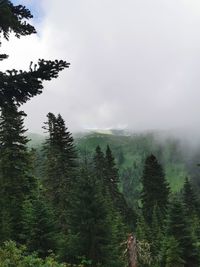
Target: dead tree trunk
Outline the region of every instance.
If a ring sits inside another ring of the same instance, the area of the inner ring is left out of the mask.
[[[136,239],[133,234],[130,234],[127,241],[127,249],[128,263],[128,267],[135,267],[139,266],[137,264],[137,244]]]

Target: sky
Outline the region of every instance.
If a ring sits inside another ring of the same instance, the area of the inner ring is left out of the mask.
[[[32,22],[38,31],[36,35],[22,38],[18,40],[12,37],[9,42],[2,43],[1,51],[9,53],[9,59],[1,63],[3,69],[15,68],[22,69],[28,69],[30,60],[36,62],[38,58],[53,59],[62,59],[71,63],[70,68],[63,71],[57,80],[46,82],[43,94],[34,98],[22,107],[28,115],[26,125],[30,132],[42,133],[42,126],[48,112],[59,113],[63,116],[69,129],[74,132],[86,129],[129,128],[135,131],[158,129],[158,130],[181,129],[199,129],[200,97],[200,0],[74,0],[17,0],[12,2],[24,4],[30,8],[34,16]]]

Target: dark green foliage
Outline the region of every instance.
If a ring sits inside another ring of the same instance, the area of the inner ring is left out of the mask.
[[[166,211],[166,210],[168,202],[169,192],[169,187],[167,182],[166,181],[162,166],[159,164],[155,156],[151,155],[146,158],[142,178],[142,187],[143,185],[141,198],[142,202],[142,208],[145,220],[150,224],[152,223],[152,217],[153,211],[155,206],[159,209],[161,214],[164,219]]]
[[[78,262],[80,256],[92,261],[92,266],[110,266],[118,266],[120,261],[119,259],[120,255],[115,253],[118,251],[119,243],[116,245],[116,237],[114,237],[114,229],[116,232],[116,225],[119,221],[115,215],[117,222],[113,220],[112,206],[107,196],[102,194],[102,190],[103,186],[102,181],[98,179],[94,173],[84,167],[81,172],[79,181],[74,184],[74,189],[71,198],[71,203],[69,211],[69,228],[68,243],[65,256],[68,261],[72,260],[72,262]]]
[[[55,250],[56,246],[56,229],[55,220],[54,216],[53,211],[50,206],[44,198],[43,191],[37,196],[33,198],[25,200],[23,205],[22,222],[22,231],[21,238],[22,242],[26,244],[26,245],[30,252],[37,251],[40,257],[48,256],[50,252]]]
[[[150,249],[152,261],[152,265],[156,267],[160,266],[161,260],[161,249],[162,241],[164,237],[164,233],[165,219],[167,212],[167,208],[169,193],[169,187],[165,179],[165,176],[162,167],[158,162],[154,155],[149,155],[146,159],[143,172],[142,181],[142,192],[141,196],[142,208],[143,219],[138,226],[140,235],[143,230],[143,237],[150,245]]]
[[[120,177],[122,186],[122,191],[124,195],[129,206],[137,209],[139,204],[141,189],[140,178],[142,174],[140,168],[140,164],[133,164],[133,166],[132,167],[128,167],[122,170],[121,173]]]
[[[96,151],[94,158],[94,170],[96,175],[101,182],[102,180],[103,186],[103,193],[108,195],[112,202],[113,208],[118,212],[119,212],[123,219],[125,224],[130,226],[132,228],[134,224],[135,226],[136,217],[135,213],[133,211],[127,204],[123,194],[119,191],[119,177],[118,170],[116,166],[115,159],[109,146],[107,144],[106,152],[105,156],[104,154],[101,150],[100,146],[97,146]]]
[[[164,237],[163,225],[161,223],[160,218],[160,214],[159,210],[155,205],[152,216],[152,221],[151,225],[147,223],[142,214],[138,217],[137,223],[136,234],[137,239],[142,242],[146,242],[149,246],[149,250],[151,257],[151,262],[152,266],[156,266],[154,267],[160,266],[161,258],[161,248]]]
[[[188,178],[186,178],[185,181],[183,189],[183,201],[185,205],[186,211],[186,212],[190,213],[190,216],[197,214],[199,209],[198,210],[197,198],[194,191],[192,187],[192,185]]]
[[[152,216],[152,222],[150,228],[148,241],[150,245],[150,249],[152,260],[152,262],[156,265],[154,266],[158,266],[160,265],[161,257],[161,247],[164,237],[164,232],[163,228],[162,215],[159,208],[156,206],[154,206],[154,208]]]
[[[184,207],[179,200],[175,199],[172,203],[169,212],[167,227],[167,232],[168,236],[174,237],[177,242],[179,246],[179,251],[182,251],[182,254],[180,256],[184,261],[184,267],[198,267],[199,265],[199,258],[197,246],[196,247],[195,241],[192,235],[191,226],[189,223],[187,216],[186,216],[184,211]]]
[[[57,78],[59,71],[63,70],[64,68],[69,67],[69,64],[63,61],[46,61],[42,59],[37,62],[33,69],[30,65],[30,72],[24,71],[19,71],[15,70],[7,71],[6,73],[0,72],[0,107],[7,105],[10,105],[10,102],[19,105],[26,103],[32,97],[42,93],[43,86],[42,83],[45,80],[50,80],[53,78]]]
[[[16,6],[11,3],[11,1],[5,0],[0,0],[0,46],[1,44],[1,36],[2,34],[4,38],[8,40],[11,32],[14,32],[16,37],[18,37],[18,38],[23,35],[28,35],[34,33],[36,33],[35,29],[32,25],[28,24],[26,20],[32,18],[30,11],[23,6],[21,5]],[[0,61],[7,58],[8,56],[4,54],[0,54]]]
[[[0,3],[0,34],[3,34],[4,38],[9,39],[10,32],[14,32],[15,34],[18,38],[23,35],[29,35],[36,32],[34,27],[26,22],[26,20],[33,18],[29,10],[25,7],[21,5],[14,6],[11,2],[12,1],[5,0],[1,0]]]
[[[141,185],[141,179],[143,171],[143,166],[147,155],[152,153],[157,156],[158,161],[162,164],[166,179],[170,185],[171,191],[176,193],[182,189],[186,176],[189,176],[189,168],[186,164],[186,160],[194,166],[198,157],[192,159],[192,163],[188,155],[182,153],[183,149],[176,139],[168,140],[163,140],[162,145],[158,142],[159,138],[159,133],[149,134],[135,134],[128,136],[120,136],[96,133],[91,134],[78,134],[74,135],[75,141],[80,157],[92,158],[94,153],[95,148],[99,145],[103,151],[105,151],[108,143],[112,150],[112,154],[116,159],[117,167],[119,170],[119,179],[120,177],[119,188],[121,192],[123,192],[127,202],[131,208],[137,208],[140,197]],[[35,137],[31,135],[30,138],[34,138],[31,144],[38,148],[41,143],[37,136]],[[119,165],[118,160],[120,151],[122,151],[124,158],[123,164]],[[178,148],[174,150],[174,146],[170,144],[173,142],[176,143]],[[199,173],[199,169],[197,166],[197,172],[195,176]],[[190,179],[193,183],[194,178]],[[39,162],[43,162],[41,158]],[[42,135],[40,139],[44,138]]]
[[[51,255],[44,259],[39,258],[36,253],[30,254],[27,253],[27,250],[25,246],[17,246],[16,242],[10,241],[9,241],[4,243],[2,247],[0,247],[0,266],[3,267],[73,267],[70,265],[66,264],[62,264],[57,261],[56,260],[54,255]],[[75,267],[83,267],[83,265],[79,265],[81,266],[72,266]]]
[[[42,59],[37,64],[32,67],[32,62],[31,62],[29,71],[22,71],[12,70],[4,72],[0,72],[0,144],[0,203],[1,207],[0,216],[0,241],[12,239],[19,241],[21,233],[22,213],[24,200],[30,197],[36,188],[35,180],[32,174],[32,159],[27,149],[27,139],[25,135],[25,131],[23,124],[24,112],[18,110],[19,106],[27,102],[32,97],[41,93],[43,88],[42,81],[57,78],[60,71],[70,65],[64,61],[46,61]],[[11,31],[18,37],[35,33],[35,28],[25,21],[32,18],[30,11],[21,5],[15,6],[10,1],[0,0],[0,36],[8,40]],[[0,55],[0,60],[6,58],[6,55]]]
[[[163,138],[162,133],[157,132],[153,133],[130,134],[130,136],[124,135],[120,136],[116,135],[97,133],[86,134],[83,136],[76,136],[77,149],[84,155],[86,150],[89,157],[98,145],[101,147],[102,151],[105,151],[108,143],[112,150],[113,156],[117,159],[116,163],[119,170],[119,175],[120,181],[119,186],[120,190],[124,195],[130,207],[136,208],[140,199],[141,185],[141,179],[143,171],[143,167],[146,157],[152,153],[153,153],[161,164],[162,164],[166,179],[170,185],[171,191],[176,192],[181,190],[183,186],[185,178],[188,174],[188,169],[186,165],[186,159],[188,162],[190,158],[187,159],[187,155],[182,153],[183,149],[181,144],[174,138]],[[119,153],[123,153],[124,157],[124,161],[120,166],[118,163]],[[196,157],[190,164],[195,164]]]
[[[111,196],[111,198],[115,201],[116,198],[117,200],[119,189],[118,190],[119,179],[118,170],[116,166],[115,160],[113,156],[109,146],[107,146],[105,160],[105,181],[107,185],[107,187]]]
[[[49,136],[45,143],[44,147],[44,151],[46,154],[44,181],[45,186],[47,190],[47,195],[52,203],[56,211],[57,215],[62,223],[63,227],[66,227],[66,210],[68,205],[69,199],[69,194],[73,180],[76,179],[77,156],[72,135],[66,128],[65,123],[60,114],[56,117],[54,114],[50,113],[47,115],[48,121],[44,127],[47,131]]]
[[[56,61],[48,61],[41,59],[32,68],[32,62],[30,63],[30,72],[19,70],[21,71],[13,70],[7,71],[6,73],[0,72],[0,107],[6,105],[10,105],[10,102],[19,105],[24,103],[32,97],[38,94],[41,94],[43,87],[42,82],[45,80],[50,80],[58,77],[58,73],[65,68],[69,67],[69,63],[62,61],[54,60]],[[11,32],[14,32],[17,37],[31,34],[36,32],[34,27],[25,21],[32,18],[30,11],[21,5],[15,6],[9,1],[5,0],[1,0],[0,5],[0,38],[1,34],[8,40]],[[8,56],[4,55],[0,55],[0,61]]]
[[[184,260],[182,258],[182,251],[179,244],[177,240],[172,236],[173,237],[169,237],[166,241],[165,253],[166,261],[165,267],[184,267]]]
[[[94,160],[94,170],[96,174],[97,178],[103,182],[104,182],[104,183],[107,188],[107,184],[108,184],[105,177],[106,167],[106,162],[104,154],[101,149],[99,145],[96,148],[94,157],[93,162]]]
[[[135,232],[136,236],[137,242],[142,242],[149,245],[149,254],[150,252],[150,247],[149,243],[150,229],[148,225],[146,223],[142,215],[139,215],[137,221],[137,227]],[[144,264],[140,258],[139,256],[138,259],[138,266],[141,267],[148,267],[151,265],[145,264]],[[142,254],[141,256],[143,256]],[[151,257],[151,254],[150,255]]]
[[[23,117],[26,115],[22,112],[18,111],[14,104],[6,107],[2,108],[2,111],[0,120],[0,191],[1,213],[0,217],[1,229],[3,232],[6,222],[10,227],[10,234],[6,237],[16,239],[20,231],[20,226],[22,206],[24,199],[31,194],[31,193],[35,188],[35,181],[34,177],[30,173],[30,155],[27,149],[26,145],[28,141],[24,134],[26,131],[23,125]],[[1,233],[0,239],[2,240],[4,235],[5,234]]]

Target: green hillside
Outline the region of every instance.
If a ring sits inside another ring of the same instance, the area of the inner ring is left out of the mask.
[[[88,154],[91,155],[98,144],[100,145],[104,151],[108,143],[109,147],[110,146],[116,159],[120,173],[121,183],[121,189],[129,201],[130,202],[137,198],[140,190],[140,179],[142,174],[143,164],[146,156],[152,153],[156,155],[159,160],[163,165],[167,178],[173,191],[178,191],[182,188],[185,177],[188,176],[188,172],[186,168],[181,147],[177,139],[171,138],[167,138],[162,141],[159,140],[159,136],[151,133],[143,134],[137,134],[129,136],[104,134],[98,133],[92,133],[76,140],[77,147],[82,155]]]
[[[131,206],[137,200],[141,189],[140,182],[145,158],[150,154],[155,154],[158,159],[164,168],[167,179],[169,181],[172,191],[178,191],[182,188],[185,177],[189,175],[189,173],[182,148],[179,141],[177,139],[170,137],[161,139],[158,133],[149,133],[126,135],[119,135],[118,133],[108,134],[94,132],[84,135],[76,135],[75,140],[80,156],[84,157],[86,155],[92,157],[92,156],[97,145],[101,146],[102,150],[105,150],[106,146],[109,145],[113,152],[119,169],[121,182],[120,187]],[[31,140],[29,144],[31,147],[40,148],[42,143],[44,140],[44,136],[36,134],[30,134],[29,137]]]

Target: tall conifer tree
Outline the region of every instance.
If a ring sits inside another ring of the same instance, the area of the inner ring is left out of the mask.
[[[94,164],[94,170],[98,179],[105,183],[105,173],[106,167],[105,160],[105,156],[101,149],[99,145],[96,148],[94,158],[93,160]]]
[[[175,199],[171,204],[171,206],[169,212],[168,220],[167,225],[167,235],[171,237],[174,237],[177,242],[179,246],[179,251],[183,251],[182,252],[181,256],[179,253],[179,255],[184,262],[184,267],[198,267],[199,265],[199,255],[197,247],[195,243],[195,241],[192,235],[191,226],[186,215],[185,216],[184,207],[179,200]]]
[[[192,187],[192,185],[188,178],[186,178],[185,181],[183,189],[183,201],[187,210],[191,215],[194,215],[198,213],[198,208],[197,199],[195,195],[194,191]]]
[[[77,156],[72,135],[67,129],[64,121],[60,114],[56,117],[53,113],[47,113],[48,120],[44,127],[47,131],[49,136],[46,141],[44,146],[44,150],[47,154],[45,165],[45,177],[44,182],[46,186],[47,190],[47,194],[53,205],[62,224],[62,225],[66,227],[66,211],[68,204],[69,199],[69,195],[73,181],[76,177]]]
[[[181,249],[179,244],[177,240],[172,236],[173,237],[169,237],[166,241],[165,253],[166,261],[165,267],[184,267],[184,260],[180,257],[182,257],[182,249]]]
[[[118,187],[119,181],[118,169],[117,169],[114,157],[113,158],[112,152],[109,146],[107,145],[105,160],[105,181],[108,187],[110,193],[113,200],[117,198],[119,191]]]
[[[142,202],[142,208],[145,220],[150,224],[152,223],[152,216],[155,205],[160,211],[160,212],[163,216],[165,215],[168,202],[169,190],[169,186],[165,178],[164,172],[162,167],[159,163],[154,155],[151,155],[146,158],[142,178],[142,187],[143,185],[141,198]]]
[[[12,70],[4,72],[0,72],[0,111],[1,115],[0,146],[0,197],[0,203],[3,208],[0,215],[1,231],[1,240],[10,238],[18,240],[21,229],[20,224],[21,220],[22,206],[23,201],[30,192],[33,185],[31,176],[29,174],[30,170],[28,170],[29,163],[29,159],[26,147],[27,140],[23,126],[23,119],[25,113],[18,110],[19,106],[25,103],[34,96],[42,93],[43,86],[42,84],[44,80],[50,80],[58,77],[58,73],[70,65],[64,61],[46,61],[42,59],[35,65],[31,62],[29,71],[22,71]],[[10,33],[13,32],[17,37],[29,35],[36,32],[35,28],[31,25],[27,23],[28,19],[32,18],[30,11],[25,7],[21,5],[14,5],[11,1],[3,0],[0,3],[0,37],[9,40]],[[7,55],[1,53],[0,60],[7,58]]]
[[[104,267],[111,266],[121,266],[120,254],[119,250],[120,244],[116,242],[117,237],[115,232],[120,221],[116,221],[117,217],[113,220],[113,213],[112,206],[109,199],[106,194],[102,194],[104,186],[102,180],[98,179],[93,171],[84,166],[81,171],[79,181],[74,182],[74,189],[71,196],[71,204],[69,208],[69,226],[68,243],[67,248],[65,248],[66,259],[76,263],[80,262],[79,257],[81,256],[87,260],[91,260],[91,265],[95,267],[100,266]]]
[[[16,105],[12,104],[2,109],[0,120],[0,193],[1,211],[0,220],[1,226],[5,224],[5,220],[9,219],[8,223],[10,226],[10,233],[6,238],[11,238],[18,239],[18,235],[20,231],[21,214],[23,202],[26,197],[31,194],[31,191],[35,189],[35,181],[34,177],[30,173],[30,156],[27,150],[27,144],[28,140],[24,134],[26,131],[23,124],[23,118],[25,115],[22,111],[18,111]],[[7,216],[3,215],[7,213]],[[3,233],[0,234],[3,236]]]
[[[124,196],[119,190],[119,175],[118,170],[116,166],[115,159],[109,146],[110,145],[107,145],[105,159],[105,173],[104,178],[105,184],[107,188],[112,201],[115,208],[121,215],[125,223],[131,226],[135,225],[136,216],[133,211],[130,207],[128,207],[126,200]]]
[[[24,201],[22,213],[22,227],[21,240],[27,247],[31,252],[37,251],[38,255],[42,257],[48,256],[50,252],[48,251],[54,251],[56,247],[56,219],[55,221],[53,210],[50,205],[44,197],[45,196],[44,192],[40,190],[38,194]]]

